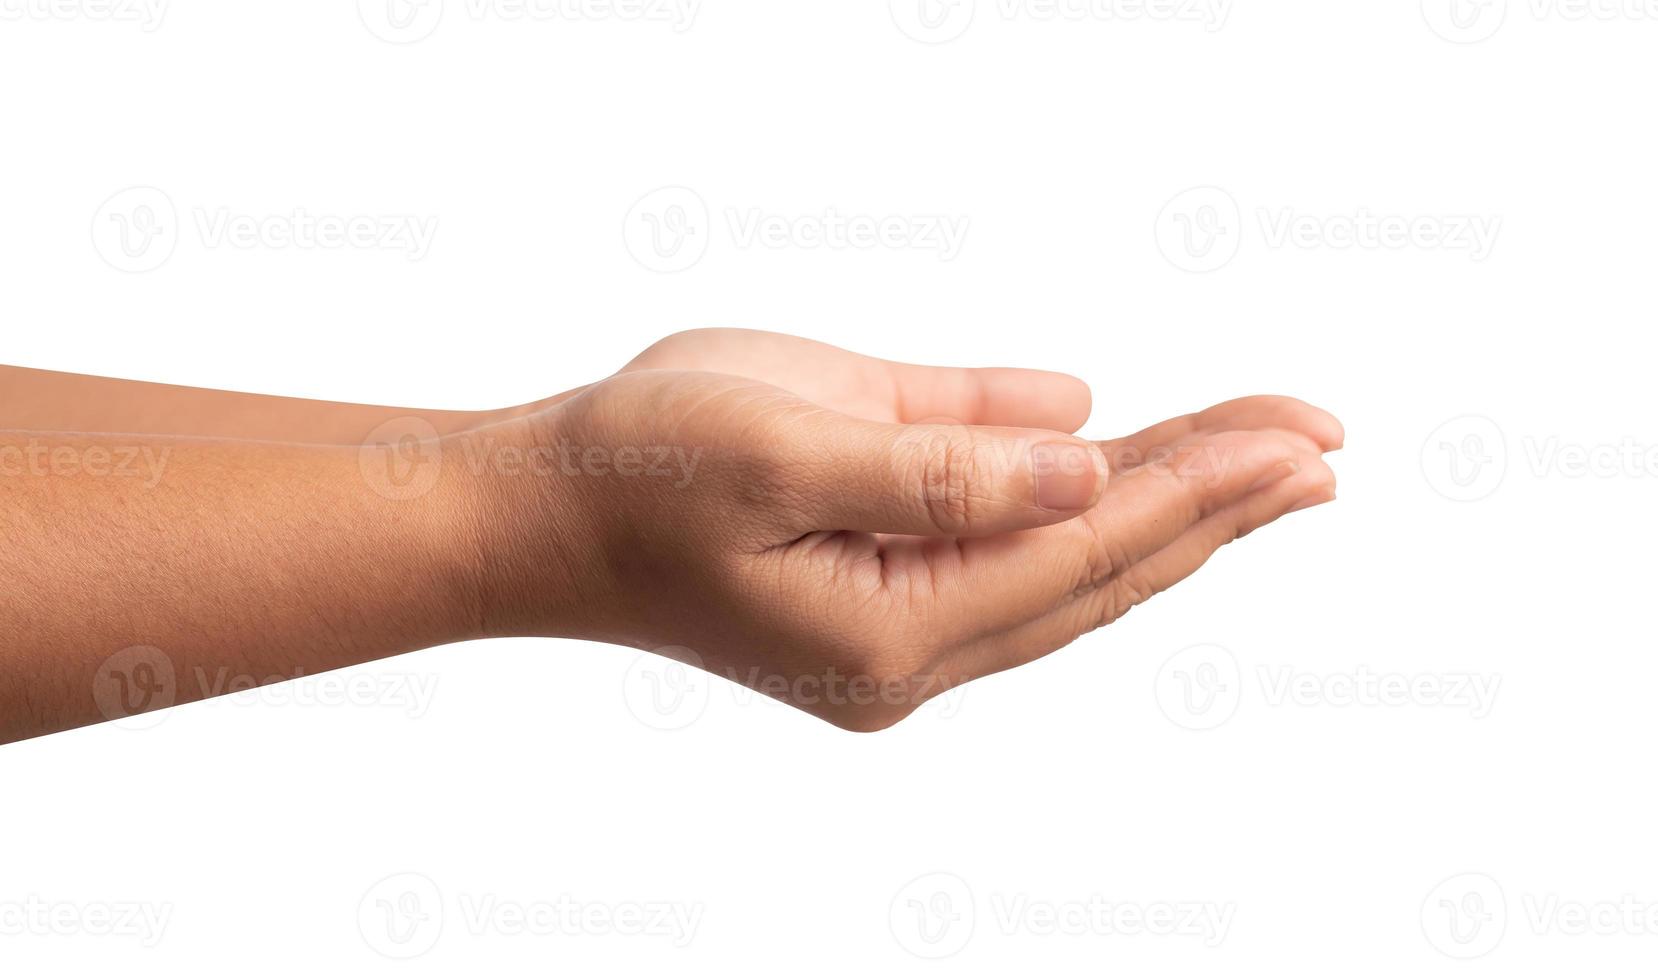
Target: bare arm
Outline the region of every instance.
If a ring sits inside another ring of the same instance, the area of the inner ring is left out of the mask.
[[[0,590],[5,596],[0,612],[0,743],[201,698],[223,687],[225,676],[262,683],[458,640],[476,634],[477,551],[463,470],[414,500],[390,500],[365,479],[357,449],[227,440],[0,433]]]
[[[26,398],[10,387],[0,453],[0,743],[444,643],[503,635],[576,636],[668,653],[857,731],[886,727],[954,685],[1046,655],[1192,574],[1221,546],[1288,513],[1333,499],[1334,478],[1322,455],[1341,446],[1342,428],[1329,414],[1287,397],[1246,397],[1098,444],[1070,435],[1087,415],[1087,389],[1064,375],[1013,369],[968,370],[897,365],[778,335],[716,330],[669,337],[613,377],[547,402],[495,414],[419,413],[13,372],[9,379],[41,384]],[[116,412],[136,411],[146,423],[111,425]],[[93,432],[18,431],[21,422]],[[91,392],[92,409],[64,392]]]
[[[343,403],[160,384],[0,365],[0,430],[101,433],[110,432],[286,441],[355,446],[383,424],[400,418],[419,417],[440,434],[448,434],[556,403],[569,393],[516,409],[481,411],[441,411]]]

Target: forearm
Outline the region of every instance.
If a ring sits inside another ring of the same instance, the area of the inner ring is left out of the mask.
[[[477,482],[464,466],[445,466],[431,486],[406,498],[378,482],[372,453],[350,448],[200,439],[57,436],[0,432],[0,589],[0,637],[0,743],[196,699],[223,690],[226,676],[255,682],[325,670],[477,636],[481,611],[482,567]],[[163,683],[170,673],[172,688],[122,700],[111,684]],[[142,677],[119,676],[135,659],[150,662]]]
[[[845,727],[867,732],[892,724],[942,689],[1043,656],[1192,574],[1220,547],[1286,514],[1333,499],[1334,475],[1321,456],[1343,443],[1336,419],[1293,398],[1241,398],[1099,445],[1071,436],[1087,415],[1088,395],[1073,378],[1037,372],[900,367],[773,337],[717,331],[675,335],[605,381],[527,406],[490,413],[436,413],[279,399],[0,369],[0,741],[13,740],[453,641],[498,636],[565,636],[640,647],[725,674]],[[1145,464],[1112,468],[1100,451]]]
[[[248,439],[355,446],[388,422],[413,417],[423,420],[439,435],[450,434],[543,408],[566,398],[568,393],[521,407],[482,411],[443,411],[343,403],[187,387],[47,371],[0,365],[0,430],[49,432],[120,433]]]

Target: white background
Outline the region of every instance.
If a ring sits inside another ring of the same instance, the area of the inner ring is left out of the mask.
[[[677,23],[594,2],[541,15],[456,0],[395,30],[378,1],[248,4],[177,0],[160,9],[0,0],[1,360],[35,367],[342,400],[468,409],[522,402],[602,377],[661,334],[709,324],[785,330],[896,359],[1068,369],[1093,383],[1098,437],[1245,393],[1288,392],[1331,408],[1348,426],[1338,503],[1294,516],[1226,551],[1190,582],[1046,661],[981,682],[884,734],[856,737],[711,678],[693,677],[677,712],[656,713],[634,652],[564,641],[469,643],[154,715],[143,730],[98,726],[0,749],[0,965],[18,976],[285,976],[322,969],[356,976],[927,975],[1324,976],[1335,970],[1441,977],[1637,976],[1658,961],[1658,854],[1652,833],[1654,488],[1652,107],[1658,10],[1651,5],[1251,2],[1177,10],[1104,0],[1056,14],[1034,0],[820,3],[706,0]],[[438,223],[427,249],[301,246],[273,236],[307,216]],[[829,212],[897,222],[895,245],[811,248],[743,235],[755,215],[802,227]],[[946,257],[921,231],[936,215],[969,223],[958,253]],[[238,246],[213,228],[246,216],[266,221],[266,240]],[[1479,250],[1456,231],[1472,218],[1497,234]],[[166,927],[101,927],[144,912]],[[560,903],[580,920],[533,918]]]

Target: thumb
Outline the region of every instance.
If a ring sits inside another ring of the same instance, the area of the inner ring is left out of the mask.
[[[1058,523],[1078,515],[1098,501],[1110,472],[1104,454],[1090,441],[1046,429],[975,426],[947,423],[887,424],[840,416],[812,433],[799,467],[790,469],[811,483],[797,498],[810,501],[805,515],[814,530],[846,530],[929,536],[982,536]]]

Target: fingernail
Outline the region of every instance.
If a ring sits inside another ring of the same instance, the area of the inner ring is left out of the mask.
[[[1057,511],[1080,511],[1091,507],[1097,500],[1104,483],[1103,458],[1097,449],[1085,444],[1065,442],[1037,444],[1031,451],[1031,463],[1035,481],[1037,505],[1043,509]]]
[[[1334,493],[1329,491],[1321,491],[1321,492],[1308,496],[1289,508],[1285,513],[1291,513],[1333,501],[1335,497]]]
[[[1291,460],[1285,460],[1268,470],[1249,488],[1249,492],[1254,492],[1275,484],[1299,472],[1301,468],[1298,462]]]

